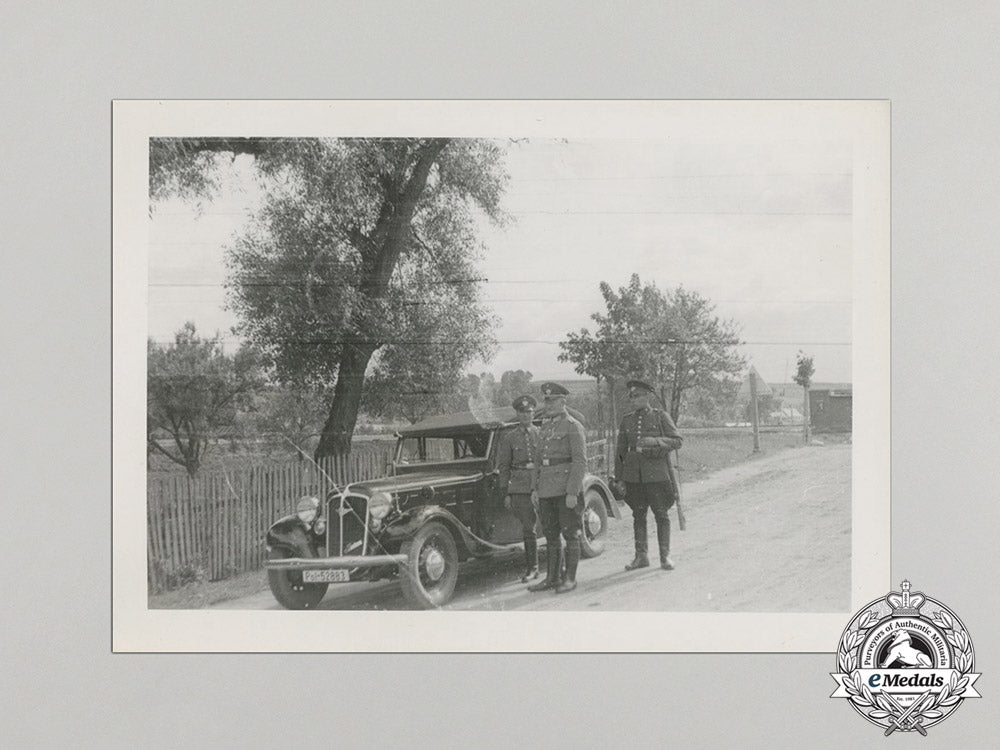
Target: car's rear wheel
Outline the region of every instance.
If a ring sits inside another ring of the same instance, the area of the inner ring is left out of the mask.
[[[411,605],[420,609],[430,609],[439,607],[448,602],[453,594],[458,576],[458,555],[456,543],[447,527],[439,522],[430,522],[420,528],[413,538],[402,545],[401,552],[407,556],[406,567],[399,570],[400,582],[404,595]]]
[[[286,608],[294,610],[312,609],[322,600],[328,590],[328,583],[305,583],[302,579],[302,571],[267,570],[269,587],[277,601]],[[282,559],[294,556],[288,551],[280,548],[273,548],[268,552],[269,559]]]
[[[582,520],[581,549],[581,557],[586,558],[592,558],[598,556],[604,551],[608,525],[608,512],[602,495],[597,489],[591,488],[584,493],[584,504]]]

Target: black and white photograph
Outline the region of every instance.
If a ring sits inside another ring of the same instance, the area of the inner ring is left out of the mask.
[[[985,747],[995,743],[999,622],[990,578],[997,565],[995,380],[1000,176],[998,3],[413,3],[136,4],[112,0],[65,4],[11,1],[0,6],[4,95],[3,432],[7,534],[2,736],[9,747],[507,747],[873,747],[910,740],[929,747]]]
[[[145,319],[145,504],[116,510],[144,521],[143,544],[128,570],[145,569],[143,607],[150,618],[193,609],[208,621],[235,613],[314,610],[343,621],[423,611],[515,613],[527,626],[541,614],[580,612],[631,620],[742,617],[749,623],[784,614],[822,619],[849,610],[866,586],[851,576],[874,568],[867,537],[888,541],[884,498],[864,502],[885,482],[885,382],[876,365],[887,356],[885,293],[888,109],[884,102],[714,102],[252,103],[117,102],[121,168],[146,171],[143,195],[119,185],[117,217],[145,239],[146,281],[121,293],[142,297]],[[222,135],[202,118],[235,109],[262,122],[263,135]],[[692,637],[670,646],[638,635],[638,648],[726,650],[737,645],[724,638]],[[304,109],[331,135],[276,134],[274,118],[297,117]],[[126,152],[127,123],[151,114],[144,154]],[[777,634],[790,650],[806,646],[776,628],[748,626],[743,641],[765,645]],[[137,543],[122,523],[116,527],[116,551]],[[468,648],[475,640],[438,638],[433,648]],[[508,630],[497,649],[532,648]],[[184,130],[173,136],[156,122],[187,117]],[[115,263],[128,264],[137,256],[119,244]],[[604,648],[585,636],[569,650]],[[426,649],[419,638],[392,648]]]

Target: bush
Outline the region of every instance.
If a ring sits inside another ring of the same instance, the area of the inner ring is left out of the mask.
[[[205,583],[208,579],[207,571],[201,565],[188,563],[172,569],[169,562],[161,559],[153,559],[151,563],[151,573],[148,582],[151,591],[155,593],[174,590],[193,583]]]

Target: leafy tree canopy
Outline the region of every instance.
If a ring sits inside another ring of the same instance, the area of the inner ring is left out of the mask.
[[[718,318],[710,301],[698,294],[679,286],[672,290],[662,291],[653,283],[642,284],[638,275],[633,274],[628,285],[615,291],[604,281],[600,288],[607,312],[591,315],[597,326],[592,334],[587,328],[568,335],[561,345],[560,360],[574,362],[579,373],[607,379],[612,385],[629,376],[639,377],[660,388],[660,395],[676,422],[679,418],[682,396],[689,389],[700,387],[702,399],[713,393],[731,392],[731,386],[722,387],[721,382],[737,380],[746,363],[735,349],[740,343],[736,322]]]
[[[815,370],[813,357],[807,356],[801,351],[799,351],[796,358],[797,368],[796,374],[794,380],[797,384],[807,390],[810,388]]]
[[[307,139],[159,139],[151,143],[150,190],[153,199],[174,193],[193,198],[212,195],[210,173],[220,154],[252,154],[267,191],[262,205],[228,255],[228,300],[241,321],[237,329],[260,350],[280,381],[332,388],[332,399],[316,455],[348,452],[371,363],[376,387],[367,401],[372,408],[390,410],[395,407],[373,403],[378,394],[440,389],[444,381],[428,377],[435,365],[449,378],[473,357],[491,354],[495,321],[480,301],[476,263],[482,251],[476,235],[480,216],[499,224],[506,220],[499,203],[507,180],[501,144],[493,141],[462,139]],[[397,372],[400,382],[387,382]]]
[[[233,427],[238,409],[247,406],[253,393],[263,385],[259,356],[250,347],[243,347],[232,357],[225,355],[217,337],[206,339],[199,337],[193,323],[189,322],[175,335],[174,342],[166,346],[158,345],[150,339],[147,346],[147,447],[184,467],[193,477],[217,439]]]

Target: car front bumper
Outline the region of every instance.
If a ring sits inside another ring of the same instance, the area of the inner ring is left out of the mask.
[[[269,570],[293,571],[312,570],[343,569],[370,568],[391,565],[402,565],[406,563],[408,557],[403,554],[389,554],[385,555],[368,555],[342,556],[319,558],[286,558],[267,560],[264,567]]]

